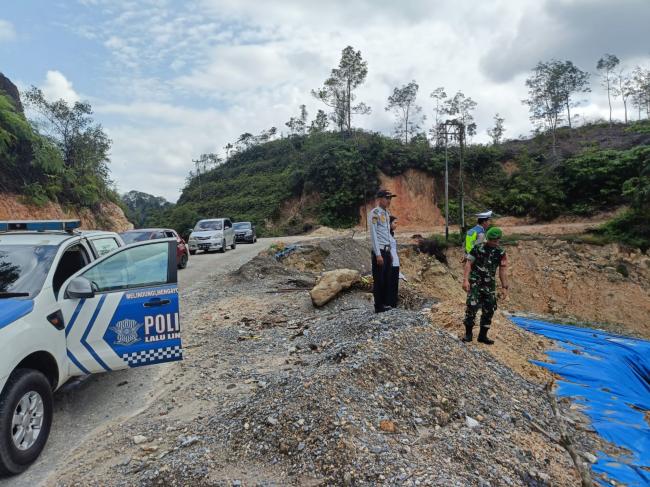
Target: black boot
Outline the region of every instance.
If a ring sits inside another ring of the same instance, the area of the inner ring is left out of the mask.
[[[472,329],[473,331],[473,326],[467,326],[466,324],[465,329],[465,335],[462,339],[463,342],[471,342],[473,339],[473,334]]]
[[[490,345],[494,344],[494,341],[488,338],[487,335],[489,328],[485,327],[481,327],[477,341],[485,344]]]

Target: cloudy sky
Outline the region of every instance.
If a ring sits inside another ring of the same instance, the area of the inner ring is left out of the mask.
[[[650,67],[650,0],[411,0],[331,0],[327,2],[307,0],[35,0],[5,1],[0,12],[0,70],[24,90],[32,84],[43,89],[48,98],[91,101],[97,117],[113,140],[111,169],[120,192],[136,189],[176,200],[195,157],[204,152],[223,152],[223,146],[243,132],[258,133],[272,126],[286,130],[284,124],[304,102],[312,116],[320,106],[310,95],[310,90],[319,87],[339,61],[341,50],[349,44],[360,50],[369,67],[367,82],[358,90],[358,98],[373,107],[371,116],[356,117],[355,126],[390,133],[394,122],[384,107],[392,88],[416,80],[420,86],[419,101],[428,115],[434,106],[428,94],[440,85],[450,93],[460,90],[477,101],[478,142],[487,140],[486,132],[496,111],[506,119],[506,136],[517,137],[531,132],[527,109],[519,101],[527,96],[524,81],[531,68],[540,60],[569,59],[583,69],[594,73],[598,58],[608,52],[616,54],[627,68],[640,63]],[[588,120],[607,116],[607,98],[593,78],[594,91],[576,112]],[[622,107],[615,101],[616,115],[622,117]]]

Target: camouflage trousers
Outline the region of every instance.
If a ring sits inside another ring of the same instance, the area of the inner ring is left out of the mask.
[[[476,315],[479,309],[481,309],[480,327],[489,328],[494,314],[497,308],[497,303],[496,290],[487,286],[481,286],[472,284],[467,297],[464,323],[466,327],[473,327],[475,322]]]

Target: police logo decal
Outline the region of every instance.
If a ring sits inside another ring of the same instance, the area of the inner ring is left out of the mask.
[[[113,326],[109,328],[116,333],[116,338],[114,342],[117,345],[124,345],[128,346],[138,342],[142,339],[138,335],[138,330],[144,325],[134,320],[126,319],[118,322]]]

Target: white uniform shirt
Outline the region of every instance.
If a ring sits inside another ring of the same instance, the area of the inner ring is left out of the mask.
[[[380,250],[385,247],[390,245],[390,213],[378,206],[369,212],[368,217],[368,224],[369,234],[373,251],[376,256],[380,255]]]

